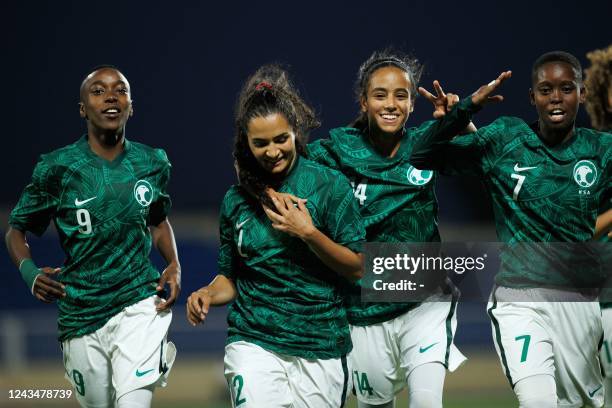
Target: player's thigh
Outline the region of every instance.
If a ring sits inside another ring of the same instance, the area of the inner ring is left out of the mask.
[[[74,388],[76,397],[81,407],[98,408],[113,406],[115,393],[112,383],[112,369],[110,359],[96,332],[91,334],[67,340],[62,343],[64,365],[67,378]]]
[[[113,321],[117,324],[109,334],[111,341],[113,377],[113,383],[116,390],[117,398],[131,391],[146,387],[152,384],[164,386],[176,353],[174,345],[166,339],[172,316],[171,311],[157,312],[155,308],[160,301],[157,295],[143,300],[125,309]]]
[[[290,385],[295,401],[294,408],[300,408],[318,407],[325,408],[338,408],[344,406],[348,394],[349,380],[348,364],[346,357],[326,359],[311,359],[295,358],[289,377]]]
[[[557,302],[550,305],[554,322],[552,329],[556,340],[554,344],[557,392],[560,406],[602,406],[604,393],[603,386],[603,380],[599,358],[599,346],[603,334],[601,312],[598,302]]]
[[[290,361],[275,353],[268,351],[257,345],[243,341],[229,343],[225,348],[224,373],[230,390],[232,407],[244,408],[292,407],[294,402],[290,387],[287,366]]]
[[[521,379],[535,375],[549,375],[554,377],[555,371],[553,340],[545,317],[538,314],[537,303],[523,302],[499,302],[495,300],[490,302],[487,307],[487,312],[491,320],[493,339],[504,373],[513,387]]]
[[[351,336],[353,344],[353,349],[349,355],[349,361],[350,373],[354,391],[359,401],[375,405],[391,401],[394,397],[405,385],[405,379],[406,375],[400,364],[400,353],[393,329],[392,321],[366,326],[351,326]]]
[[[454,337],[456,329],[456,321],[457,301],[426,301],[407,313],[397,318],[395,324],[401,358],[401,364],[408,376],[416,367],[429,363],[439,363],[453,371],[463,363],[466,359],[454,344]]]

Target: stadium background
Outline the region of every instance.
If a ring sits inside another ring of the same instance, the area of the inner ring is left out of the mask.
[[[225,317],[224,309],[214,310],[204,327],[189,328],[183,313],[186,297],[216,274],[217,209],[225,190],[235,181],[231,157],[233,105],[242,82],[260,64],[276,61],[289,64],[299,87],[319,112],[323,125],[311,138],[323,137],[327,129],[349,123],[357,111],[352,85],[359,64],[376,49],[391,45],[413,53],[426,65],[422,84],[429,89],[432,79],[440,79],[445,89],[465,96],[506,69],[513,69],[514,77],[503,86],[504,105],[489,107],[475,118],[478,127],[505,113],[532,121],[537,117],[527,98],[531,62],[544,51],[566,49],[586,64],[585,52],[610,44],[611,2],[565,1],[513,2],[249,2],[186,2],[172,5],[168,2],[8,2],[2,3],[1,46],[3,160],[0,165],[0,231],[5,234],[7,216],[29,178],[39,155],[75,141],[86,129],[78,114],[78,87],[83,76],[98,64],[116,64],[131,82],[135,113],[127,127],[127,138],[165,148],[174,166],[170,188],[174,204],[171,221],[175,227],[183,269],[183,287],[170,333],[180,352],[167,389],[156,392],[155,407],[225,407],[230,405],[222,370]],[[77,406],[73,400],[9,401],[8,389],[66,389],[59,346],[55,338],[55,309],[32,299],[4,250],[0,252],[2,307],[0,314],[0,406]],[[514,405],[512,395],[495,356],[483,303],[471,302],[460,305],[457,342],[470,361],[446,380],[445,407],[501,407]],[[495,241],[490,208],[477,179],[441,179],[438,186],[441,233],[446,241]],[[52,227],[41,239],[30,239],[38,265],[60,265],[63,258]],[[414,126],[431,117],[431,107],[421,97],[408,124]],[[588,126],[588,119],[582,111],[577,122]]]

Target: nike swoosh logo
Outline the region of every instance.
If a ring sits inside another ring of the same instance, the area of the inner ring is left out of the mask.
[[[519,167],[519,165],[517,162],[514,167],[514,171],[517,172],[519,172],[527,170],[535,169],[538,167]]]
[[[435,343],[434,343],[426,347],[420,347],[419,352],[422,353],[423,353],[430,349],[437,344],[439,343],[437,342]]]
[[[78,198],[75,198],[75,204],[76,206],[80,206],[98,197],[96,196],[93,197],[82,201],[79,201]]]
[[[250,217],[248,218],[242,222],[237,224],[236,225],[236,229],[240,229],[244,224],[250,220]]]
[[[153,369],[151,369],[141,372],[137,369],[135,374],[136,374],[137,377],[141,377],[155,370]]]
[[[588,392],[589,396],[590,397],[592,398],[595,394],[598,391],[602,388],[601,384],[600,386],[591,392]]]

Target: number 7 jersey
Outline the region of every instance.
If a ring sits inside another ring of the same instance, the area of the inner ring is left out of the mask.
[[[517,243],[554,243],[587,242],[592,239],[597,215],[602,204],[611,198],[612,191],[612,134],[577,127],[570,139],[556,146],[548,146],[538,135],[536,125],[530,126],[520,118],[502,117],[473,133],[452,138],[453,126],[459,128],[469,121],[469,114],[476,109],[468,97],[463,101],[423,138],[414,149],[412,159],[417,166],[426,166],[448,174],[474,174],[482,179],[492,200],[498,239],[515,247]],[[517,287],[548,285],[566,287],[593,287],[594,282],[583,271],[573,270],[570,275],[555,269],[531,267],[532,261],[516,259],[513,265],[505,262],[496,278],[498,285]],[[536,245],[522,245],[530,250],[537,250]],[[549,250],[553,246],[541,245]]]
[[[66,287],[66,298],[58,300],[59,314],[58,323],[60,341],[90,333],[101,327],[113,316],[124,308],[156,293],[155,289],[159,274],[149,259],[151,241],[148,225],[157,225],[165,219],[171,203],[166,189],[171,167],[164,151],[126,140],[123,152],[112,163],[91,152],[86,135],[75,143],[41,156],[33,174],[31,183],[26,186],[18,203],[10,215],[9,224],[16,229],[42,235],[52,219],[55,224],[66,259],[58,278]]]

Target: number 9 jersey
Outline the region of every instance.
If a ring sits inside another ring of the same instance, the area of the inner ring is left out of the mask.
[[[66,259],[58,278],[66,287],[66,297],[58,300],[59,313],[58,324],[60,341],[94,332],[122,309],[154,294],[159,275],[149,259],[151,240],[148,226],[157,225],[166,218],[171,202],[166,190],[171,166],[164,151],[125,140],[124,150],[111,162],[96,155],[89,147],[86,135],[75,143],[41,156],[33,174],[31,183],[27,185],[10,216],[9,223],[15,229],[32,232],[39,236],[45,231],[50,221],[54,221]]]

